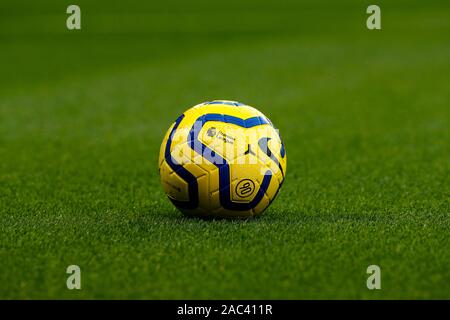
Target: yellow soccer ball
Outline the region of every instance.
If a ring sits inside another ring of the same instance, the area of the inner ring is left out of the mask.
[[[176,119],[167,132],[161,146],[159,160],[159,169],[162,186],[171,202],[186,215],[209,217],[249,217],[261,214],[274,199],[283,183],[286,172],[286,150],[277,129],[275,129],[270,120],[255,108],[233,101],[216,100],[199,104],[189,109]]]

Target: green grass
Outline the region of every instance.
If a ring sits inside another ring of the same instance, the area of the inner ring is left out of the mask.
[[[82,32],[65,31],[65,4],[47,1],[26,4],[3,0],[0,9],[0,298],[203,298],[366,298],[450,298],[450,212],[449,208],[450,66],[450,10],[447,2],[378,2],[382,9],[382,31],[368,31],[365,26],[367,1],[288,3],[262,1],[217,3],[179,0],[145,5],[132,1],[114,3],[78,1],[82,9]],[[287,179],[277,199],[261,218],[245,221],[207,221],[185,218],[167,200],[159,183],[157,160],[160,142],[169,125],[187,108],[200,102],[217,98],[238,100],[257,107],[277,125],[285,141],[288,159]],[[65,288],[67,265],[78,264],[82,271],[82,291],[70,291]],[[375,263],[382,269],[382,291],[368,291],[366,268]]]

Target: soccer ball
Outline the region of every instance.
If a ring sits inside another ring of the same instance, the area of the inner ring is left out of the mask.
[[[209,217],[249,217],[261,214],[274,199],[283,183],[286,172],[286,154],[284,145],[278,132],[268,118],[254,108],[234,101],[215,100],[194,106],[179,116],[166,133],[160,149],[159,164],[159,171],[163,189],[172,203],[186,215]]]

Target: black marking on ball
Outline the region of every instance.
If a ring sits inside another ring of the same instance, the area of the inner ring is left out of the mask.
[[[250,179],[244,179],[240,181],[239,182],[236,186],[235,190],[236,194],[240,197],[247,197],[253,194],[254,190],[255,190],[255,186],[254,182]]]

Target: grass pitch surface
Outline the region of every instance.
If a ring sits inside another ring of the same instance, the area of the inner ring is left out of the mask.
[[[2,1],[0,11],[0,298],[292,298],[450,298],[449,122],[450,14],[448,2],[381,1],[382,31],[366,30],[366,1],[354,1],[315,3],[254,1],[218,3],[195,1],[166,1],[160,4],[131,1],[110,3],[78,1],[82,11],[82,31],[67,31],[65,5],[49,1],[24,3]],[[190,106],[211,99],[238,100],[257,107],[273,121],[284,138],[288,159],[287,177],[279,196],[261,218],[245,221],[205,221],[183,217],[166,198],[159,183],[157,160],[161,138],[175,118]],[[82,291],[69,291],[66,287],[66,267],[72,263],[82,267]],[[382,267],[382,290],[368,291],[366,268],[373,263]]]

